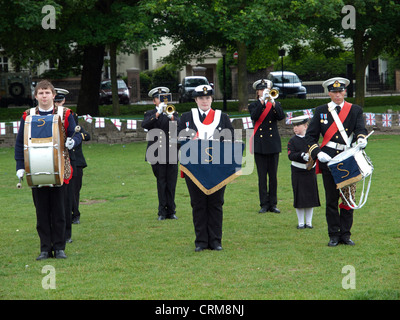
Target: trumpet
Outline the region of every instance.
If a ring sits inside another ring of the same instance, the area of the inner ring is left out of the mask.
[[[175,106],[173,105],[166,105],[165,107],[164,105],[164,110],[162,111],[168,115],[172,115],[175,111]]]
[[[274,99],[277,99],[279,96],[279,91],[275,89],[271,89],[269,92],[269,96]]]

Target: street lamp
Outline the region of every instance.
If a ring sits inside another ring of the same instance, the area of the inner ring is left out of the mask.
[[[283,58],[285,55],[285,49],[282,48],[278,50],[278,53],[281,58],[281,63],[282,79],[282,94],[284,97],[284,77],[283,73],[284,71],[283,62]]]
[[[227,50],[226,46],[223,46],[221,49],[221,53],[223,57],[223,111],[227,111],[227,107],[226,90],[226,54]]]

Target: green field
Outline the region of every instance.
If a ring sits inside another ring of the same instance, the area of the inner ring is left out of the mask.
[[[36,218],[30,190],[25,181],[22,189],[16,189],[15,162],[13,158],[13,148],[0,148],[0,191],[2,207],[0,211],[0,299],[146,299],[164,300],[231,299],[259,300],[272,299],[400,299],[400,273],[399,180],[400,136],[372,135],[366,150],[375,167],[368,202],[362,209],[355,211],[352,238],[357,244],[353,247],[341,245],[334,248],[329,247],[324,207],[325,203],[321,175],[318,179],[322,206],[314,210],[313,229],[296,230],[297,218],[293,205],[289,161],[286,154],[287,138],[282,139],[283,152],[280,157],[278,177],[278,204],[281,214],[258,214],[259,206],[256,172],[240,177],[227,186],[225,196],[222,252],[206,250],[198,253],[194,252],[194,233],[191,214],[190,200],[184,179],[178,178],[176,197],[178,220],[158,221],[156,183],[149,164],[144,161],[146,143],[119,145],[86,144],[83,149],[89,166],[84,170],[84,184],[81,194],[81,225],[73,225],[72,236],[73,242],[66,247],[67,260],[50,259],[42,261],[35,260],[39,252],[39,240],[36,230]],[[46,273],[41,271],[46,264],[52,266],[56,273],[56,289],[46,289],[41,286]],[[347,266],[355,267],[355,289],[344,289],[342,285],[348,275]]]

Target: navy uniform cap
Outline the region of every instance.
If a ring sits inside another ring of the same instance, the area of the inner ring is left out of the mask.
[[[339,77],[335,77],[327,80],[323,82],[322,86],[326,89],[331,92],[344,91],[350,82],[348,79]]]
[[[56,94],[55,98],[54,99],[55,102],[59,102],[63,101],[65,97],[69,92],[68,90],[59,88],[55,88]]]
[[[253,83],[253,89],[258,90],[262,90],[268,88],[272,88],[272,82],[269,80],[265,79],[261,79],[256,81]]]
[[[196,87],[192,93],[192,97],[207,96],[211,96],[214,94],[213,89],[210,85],[200,85]]]
[[[302,115],[300,116],[294,117],[290,119],[292,124],[295,125],[299,125],[303,124],[308,123],[309,119],[309,116],[307,115]]]
[[[170,92],[169,88],[165,87],[157,87],[149,91],[148,96],[152,98],[158,97],[158,95],[168,93]]]

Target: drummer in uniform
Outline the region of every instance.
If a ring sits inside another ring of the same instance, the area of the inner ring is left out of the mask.
[[[59,114],[62,118],[65,148],[63,153],[64,155],[64,178],[63,185],[59,187],[32,187],[33,201],[36,209],[37,223],[37,230],[40,240],[40,254],[36,260],[42,260],[53,256],[53,249],[55,258],[67,258],[64,250],[66,242],[65,235],[66,230],[65,211],[65,190],[73,174],[70,164],[68,149],[70,150],[81,143],[82,139],[80,135],[74,135],[75,123],[71,110],[67,108],[61,109],[53,104],[56,93],[54,86],[48,80],[43,80],[35,86],[35,97],[38,102],[38,106],[27,110],[23,113],[18,134],[16,139],[15,150],[16,169],[18,178],[22,179],[25,173],[24,156],[24,128],[25,120],[28,115],[38,115],[45,116],[53,114]]]
[[[340,192],[337,188],[332,175],[327,165],[332,158],[349,148],[358,144],[361,148],[365,148],[367,144],[367,129],[366,129],[361,106],[349,103],[344,100],[346,92],[346,88],[350,82],[347,78],[336,77],[326,80],[322,85],[327,90],[331,100],[329,103],[317,107],[313,117],[307,130],[305,138],[307,142],[311,156],[317,163],[316,172],[322,174],[325,192],[326,204],[326,216],[328,228],[328,234],[330,239],[328,246],[336,246],[340,243],[351,245],[356,244],[350,239],[353,220],[353,209],[342,203],[338,206],[340,196]],[[320,146],[318,143],[320,134],[324,138]]]
[[[157,87],[149,91],[148,95],[152,98],[155,106],[152,110],[145,112],[144,119],[141,124],[142,128],[149,130],[155,129],[160,130],[157,140],[149,141],[147,146],[145,159],[151,163],[153,173],[157,180],[158,206],[158,220],[173,219],[177,219],[176,213],[175,194],[178,173],[177,154],[177,146],[172,146],[170,142],[171,141],[170,122],[180,120],[176,111],[169,114],[164,111],[167,104],[160,99],[160,95],[167,94],[171,91],[166,87]],[[154,157],[158,157],[158,161],[151,161],[147,153],[148,149],[157,142],[159,148],[155,152]],[[170,161],[170,152],[175,152],[177,156],[172,156]],[[165,153],[159,154],[164,151],[165,149]],[[164,135],[165,139],[161,139]],[[166,159],[162,159],[164,155]]]
[[[195,232],[195,251],[198,252],[208,249],[220,251],[222,247],[221,241],[222,237],[223,208],[224,200],[225,186],[211,194],[207,195],[185,174],[184,175],[190,196],[192,209],[192,213]],[[196,87],[192,94],[198,107],[188,112],[182,114],[178,126],[179,137],[188,135],[189,139],[201,138],[212,139],[215,132],[220,132],[225,129],[229,129],[232,137],[234,131],[229,116],[211,108],[214,91],[212,87],[208,85],[201,85]]]

